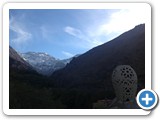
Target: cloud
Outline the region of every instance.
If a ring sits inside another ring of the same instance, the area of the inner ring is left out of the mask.
[[[62,55],[63,54],[67,57],[69,58],[75,56],[73,54],[65,51],[62,51]]]
[[[27,42],[30,38],[31,40],[32,34],[28,32],[25,30],[24,31],[24,26],[22,26],[22,24],[17,21],[14,17],[12,17],[10,18],[9,29],[11,30],[16,34],[16,38],[12,38],[11,41],[12,43],[17,44],[21,44]]]
[[[147,13],[141,8],[132,8],[128,9],[124,9],[109,11],[103,11],[103,14],[98,13],[96,16],[98,16],[98,21],[93,23],[89,26],[86,29],[87,36],[93,40],[96,40],[92,42],[94,43],[94,42],[96,43],[92,45],[99,45],[109,41],[115,38],[121,34],[135,27],[135,26],[146,22],[147,18]]]
[[[86,31],[82,32],[82,30],[74,28],[70,26],[68,26],[64,28],[64,31],[69,34],[77,38],[81,39],[80,43],[84,42],[82,43],[86,44],[82,46],[85,47],[90,47],[88,48],[93,47],[94,47],[103,43],[97,38],[95,36],[93,37],[83,33],[86,33],[84,32]]]
[[[141,9],[122,9],[124,10],[120,10],[117,12],[113,12],[109,17],[110,20],[106,23],[103,24],[99,26],[98,30],[98,34],[101,35],[106,35],[106,36],[110,34],[120,34],[126,31],[131,29],[137,25],[143,23],[145,23],[146,17],[145,19],[146,14],[144,10],[143,12],[143,9],[139,10]]]
[[[81,30],[68,26],[64,28],[64,31],[69,34],[76,37],[81,39],[81,38],[85,37],[84,36],[81,31]]]

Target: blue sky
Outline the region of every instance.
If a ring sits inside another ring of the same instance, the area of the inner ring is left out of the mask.
[[[9,33],[10,41],[10,45],[16,50],[21,53],[30,52],[28,51],[39,52],[44,52],[49,54],[59,59],[64,59],[69,58],[77,54],[81,54],[91,49],[92,48],[102,44],[116,37],[122,33],[128,30],[133,28],[134,26],[139,24],[144,23],[145,19],[144,15],[144,11],[120,9],[104,9],[94,10],[90,9],[86,10],[71,10],[59,9],[45,10],[39,9],[35,10],[29,9],[24,10],[20,9],[11,9],[9,15],[10,23],[9,27],[10,35]]]

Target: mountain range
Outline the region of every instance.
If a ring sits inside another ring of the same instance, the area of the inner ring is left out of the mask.
[[[66,59],[61,60],[57,59],[50,55],[46,53],[40,52],[28,52],[26,53],[19,53],[20,56],[27,62],[39,73],[43,75],[45,75],[49,76],[55,71],[63,68],[75,57],[78,57],[79,55],[79,54],[74,56],[74,57],[73,57]]]
[[[62,62],[62,61],[55,58],[51,56],[46,53],[38,52],[28,52],[26,53],[22,53],[20,54],[23,59],[35,68],[35,70],[39,73],[43,75],[47,75],[48,76],[50,75],[55,71],[64,67],[65,67],[65,63]]]

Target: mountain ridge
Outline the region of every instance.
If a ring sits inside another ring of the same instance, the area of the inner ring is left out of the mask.
[[[126,32],[125,32],[116,38],[102,45],[96,47],[92,49],[78,57],[74,59],[64,68],[53,73],[52,77],[55,81],[56,82],[58,87],[76,88],[85,89],[93,89],[94,92],[99,91],[105,91],[110,92],[111,90],[111,94],[114,94],[111,79],[112,72],[115,67],[119,65],[124,65],[122,64],[130,65],[136,72],[138,76],[139,81],[138,82],[138,90],[144,88],[145,74],[145,24],[141,24]]]

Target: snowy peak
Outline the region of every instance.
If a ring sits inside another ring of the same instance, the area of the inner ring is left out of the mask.
[[[46,53],[38,52],[29,52],[25,53],[22,53],[20,54],[25,61],[26,61],[35,68],[38,73],[49,76],[50,75],[55,71],[64,67],[65,67],[65,65],[62,61],[58,60],[51,56]]]
[[[51,64],[57,60],[53,57],[45,53],[37,52],[38,53],[34,52],[28,52],[26,53],[21,53],[21,55],[23,58],[25,60],[31,64],[32,65],[36,64],[37,63],[45,63],[47,61],[46,65],[47,64]]]

